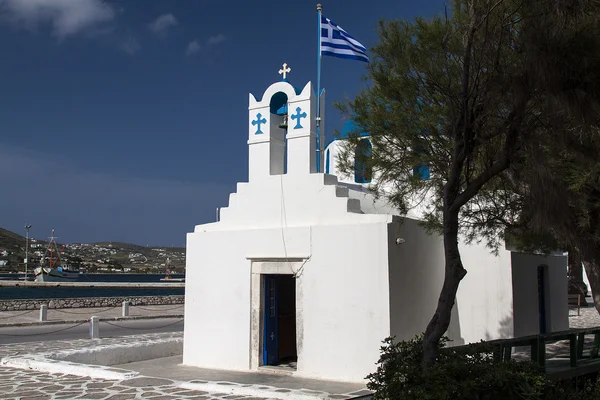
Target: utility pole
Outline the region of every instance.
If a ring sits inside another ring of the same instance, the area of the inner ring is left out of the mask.
[[[29,243],[28,245],[29,239],[29,231],[31,227],[31,225],[27,225],[26,223],[25,227],[26,231],[26,246],[25,251],[26,249],[25,262],[25,275],[24,280],[27,281],[28,275],[28,251]]]

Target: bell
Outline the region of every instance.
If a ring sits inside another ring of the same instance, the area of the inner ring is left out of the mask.
[[[282,129],[287,129],[288,127],[288,115],[286,114],[284,114],[282,120],[282,122],[277,126]]]

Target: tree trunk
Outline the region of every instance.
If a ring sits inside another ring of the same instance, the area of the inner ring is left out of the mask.
[[[444,241],[445,263],[445,276],[443,286],[439,298],[437,308],[434,315],[428,325],[424,335],[423,344],[423,355],[422,366],[425,368],[434,364],[438,356],[438,345],[440,340],[448,329],[451,319],[451,313],[454,305],[459,284],[466,274],[466,270],[463,267],[458,246],[458,213],[451,213],[446,211],[444,218]]]

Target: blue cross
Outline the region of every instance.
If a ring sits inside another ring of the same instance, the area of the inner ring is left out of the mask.
[[[256,117],[258,118],[252,122],[252,125],[258,125],[257,130],[255,133],[256,134],[263,134],[262,130],[261,129],[261,124],[265,124],[267,121],[264,117],[261,119],[262,116],[261,113],[257,113]]]
[[[296,114],[291,116],[292,119],[296,119],[297,120],[294,129],[299,129],[303,128],[300,122],[301,118],[306,118],[307,116],[306,112],[300,113],[302,108],[298,107],[296,109]]]

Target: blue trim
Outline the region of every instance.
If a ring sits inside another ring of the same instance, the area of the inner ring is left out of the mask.
[[[322,59],[321,52],[321,40],[322,29],[321,25],[322,21],[322,12],[320,8],[318,8],[318,16],[317,33],[318,44],[317,67],[317,89],[316,93],[317,97],[316,102],[316,167],[317,174],[321,172],[321,146],[320,148],[321,140],[320,118],[320,114],[321,78],[321,63]]]
[[[367,159],[372,157],[372,145],[370,139],[361,139],[358,144],[355,151],[355,175],[354,173],[356,183],[370,183],[372,179],[372,167],[365,164],[371,164],[359,161],[359,158],[365,157]]]
[[[413,168],[413,174],[424,180],[429,180],[430,178],[430,168],[427,164],[423,164]]]
[[[294,119],[296,120],[296,124],[294,127],[294,129],[299,129],[303,128],[301,124],[301,118],[306,118],[307,116],[306,112],[302,112],[301,114],[301,109],[302,108],[298,107],[296,109],[296,114],[290,116],[293,121]]]
[[[330,173],[330,150],[328,149],[326,153],[325,168],[325,173],[328,174]]]
[[[251,121],[251,122],[253,126],[256,126],[257,124],[257,131],[254,133],[257,134],[263,134],[261,127],[262,124],[266,124],[267,121],[264,117],[263,118],[261,113],[257,113],[256,118],[258,119]]]

